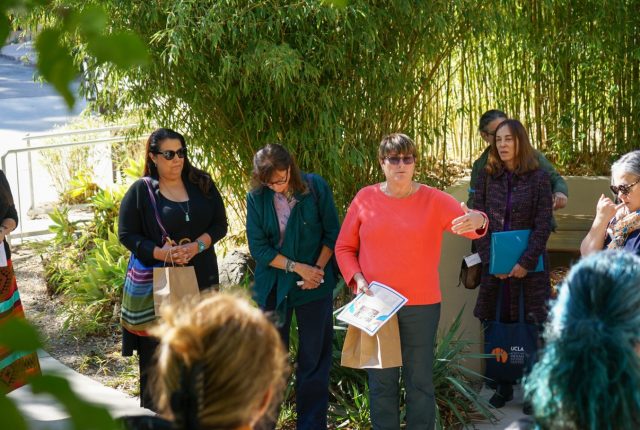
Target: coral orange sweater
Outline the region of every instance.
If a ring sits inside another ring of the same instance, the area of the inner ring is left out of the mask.
[[[349,207],[335,246],[335,254],[341,271],[348,285],[355,286],[353,276],[360,271],[368,282],[377,281],[393,288],[408,298],[408,305],[436,304],[441,301],[438,267],[440,259],[443,231],[451,231],[452,220],[464,214],[459,202],[451,196],[441,191],[424,185],[409,197],[398,199],[385,195],[377,184],[361,189]],[[468,238],[474,239],[483,236],[487,229],[465,234]]]

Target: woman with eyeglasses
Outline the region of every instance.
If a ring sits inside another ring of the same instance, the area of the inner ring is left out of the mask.
[[[227,231],[227,220],[222,198],[210,175],[192,165],[189,160],[185,139],[181,134],[167,128],[161,128],[154,131],[147,140],[143,176],[132,185],[122,200],[119,216],[119,239],[141,262],[149,266],[162,262],[194,267],[199,289],[217,288],[219,280],[217,261],[213,245],[225,236]],[[139,331],[123,326],[123,356],[131,356],[134,350],[138,350],[140,373],[141,406],[155,410],[148,388],[148,382],[152,358],[158,342],[145,331]],[[163,227],[171,240],[163,241]],[[161,220],[156,218],[156,208]]]
[[[323,178],[315,174],[302,173],[291,154],[280,144],[268,144],[254,155],[250,190],[247,196],[247,212],[246,229],[250,251],[256,262],[254,289],[254,297],[262,310],[275,313],[280,334],[285,345],[289,346],[289,334],[293,313],[296,317],[299,342],[296,371],[296,395],[297,429],[327,429],[327,420],[329,373],[332,357],[333,319],[333,290],[337,280],[332,258],[334,246],[340,226],[331,190]],[[265,426],[275,428],[272,422]]]
[[[580,248],[582,257],[606,248],[626,250],[640,255],[640,150],[635,150],[624,155],[611,166],[611,190],[619,202],[617,205],[611,198],[601,195],[596,207],[596,214],[591,229],[583,240]]]
[[[475,241],[483,266],[480,289],[473,314],[484,323],[496,320],[498,299],[501,295],[500,321],[505,322],[515,322],[519,321],[520,293],[524,299],[524,317],[527,322],[542,325],[547,317],[547,304],[551,291],[546,243],[550,235],[553,204],[551,182],[548,172],[540,165],[525,128],[518,120],[510,119],[500,123],[496,129],[495,141],[490,146],[488,162],[479,176],[474,208],[486,212],[489,218],[489,230],[487,235]],[[515,230],[530,230],[525,250],[508,273],[494,274],[489,273],[492,250],[491,238],[494,233]],[[513,398],[513,384],[517,382],[506,377],[493,381],[497,384],[495,393],[489,403],[496,408],[500,408]],[[543,262],[542,271],[535,271],[541,258]],[[526,403],[523,407],[525,413],[529,413],[530,406]]]
[[[398,316],[404,384],[406,391],[406,426],[410,429],[433,429],[435,425],[435,398],[432,372],[434,357],[434,345],[440,314],[441,295],[438,270],[443,232],[447,231],[470,238],[480,237],[486,232],[487,218],[483,213],[469,210],[446,193],[414,181],[416,150],[414,142],[405,134],[395,133],[383,138],[378,149],[378,160],[386,181],[362,188],[350,204],[336,244],[336,257],[345,281],[357,293],[363,292],[371,294],[368,290],[369,283],[376,281],[391,287],[408,298],[408,303],[398,311]],[[400,429],[400,368],[367,369],[372,426],[374,430]]]

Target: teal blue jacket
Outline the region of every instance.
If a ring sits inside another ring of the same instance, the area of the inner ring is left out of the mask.
[[[277,288],[277,311],[282,312],[289,308],[323,298],[331,294],[336,284],[336,268],[330,259],[325,268],[324,282],[317,289],[303,290],[295,284],[302,278],[298,275],[268,265],[279,253],[294,261],[314,266],[324,244],[333,251],[340,227],[339,220],[332,193],[327,183],[320,176],[313,174],[303,174],[304,183],[311,184],[311,189],[302,194],[294,194],[297,201],[291,212],[286,228],[283,244],[278,246],[280,235],[278,220],[274,204],[274,191],[264,186],[247,194],[247,212],[246,229],[250,252],[256,262],[254,289],[254,298],[260,306],[264,306],[272,289]]]

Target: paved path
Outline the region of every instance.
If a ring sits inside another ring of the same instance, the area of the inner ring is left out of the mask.
[[[138,398],[132,398],[114,389],[105,386],[68,368],[45,352],[39,351],[40,362],[43,372],[64,376],[69,382],[73,390],[84,399],[103,406],[111,412],[112,416],[117,417],[128,415],[153,415],[152,411],[140,408]],[[25,386],[10,393],[8,397],[15,401],[17,405],[24,415],[28,422],[30,430],[65,430],[71,428],[68,414],[60,404],[53,398],[47,395],[34,395],[31,391],[29,386]]]
[[[50,131],[57,125],[61,125],[76,117],[84,108],[86,104],[83,100],[78,100],[74,109],[70,112],[63,100],[50,85],[34,82],[35,68],[31,65],[24,65],[20,59],[23,55],[33,56],[28,44],[16,44],[3,47],[0,51],[0,113],[0,139],[0,154],[12,148],[25,146],[21,139],[27,133]]]
[[[522,388],[518,385],[514,387],[514,399],[506,404],[503,408],[494,411],[494,413],[499,420],[498,424],[484,423],[479,423],[474,425],[474,428],[478,430],[503,429],[513,422],[525,416],[522,411],[523,402],[522,397]],[[481,392],[481,396],[488,400],[493,395],[493,391],[486,388],[483,388]]]
[[[51,131],[57,126],[65,124],[79,115],[86,105],[83,99],[78,100],[74,109],[70,111],[62,99],[50,85],[33,81],[37,70],[33,65],[35,58],[30,42],[4,46],[0,50],[0,158],[9,150],[27,147],[23,138],[28,133],[35,133]],[[47,228],[48,219],[42,220],[31,220],[26,211],[34,204],[30,200],[29,184],[30,180],[27,157],[24,153],[17,157],[13,154],[6,156],[7,168],[5,172],[20,211],[20,223],[17,231],[39,231]],[[51,201],[55,191],[50,180],[45,175],[46,170],[39,165],[39,156],[36,152],[32,158],[34,185],[34,199],[37,203]],[[23,57],[29,57],[31,64],[23,62]]]

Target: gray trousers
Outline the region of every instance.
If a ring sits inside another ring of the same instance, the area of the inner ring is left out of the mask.
[[[398,313],[402,360],[403,360],[402,373],[406,391],[406,430],[432,430],[435,426],[435,399],[433,379],[434,346],[440,315],[440,303],[431,305],[404,306]],[[388,368],[386,369],[367,369],[369,384],[371,417],[373,430],[400,430],[399,398],[400,394],[400,368]]]

